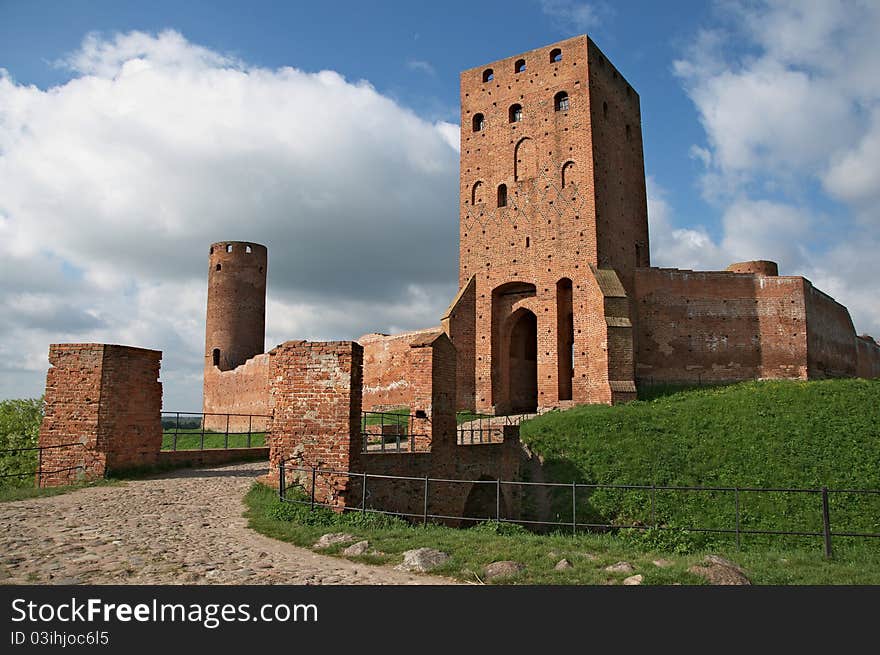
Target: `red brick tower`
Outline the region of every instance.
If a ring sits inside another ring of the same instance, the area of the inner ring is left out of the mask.
[[[461,77],[460,292],[443,321],[459,352],[458,406],[505,414],[576,403],[627,400],[634,396],[632,338],[629,303],[635,268],[649,266],[647,212],[639,97],[588,37],[580,36],[462,72]]]
[[[246,242],[219,242],[211,245],[209,260],[205,355],[205,371],[217,366],[222,372],[235,368],[253,356],[264,352],[265,308],[267,264],[267,250],[265,246]]]

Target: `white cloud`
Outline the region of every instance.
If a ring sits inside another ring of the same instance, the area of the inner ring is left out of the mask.
[[[353,338],[366,331],[433,325],[455,291],[458,125],[425,121],[376,91],[367,81],[350,82],[331,70],[311,74],[294,68],[260,69],[191,43],[175,31],[154,35],[135,32],[106,39],[92,34],[63,63],[77,73],[68,83],[46,90],[15,83],[9,75],[0,76],[0,256],[4,260],[0,294],[4,306],[17,308],[0,319],[1,395],[20,396],[41,393],[49,342],[92,340],[161,348],[167,403],[189,409],[199,404],[208,244],[222,239],[251,240],[269,246],[268,332],[274,338]]]
[[[406,61],[407,68],[414,71],[425,73],[431,75],[435,75],[436,71],[432,64],[429,62],[421,60],[411,60]]]
[[[594,3],[578,2],[574,0],[539,0],[543,13],[549,17],[558,29],[582,33],[592,30],[600,23],[602,10]]]
[[[782,274],[801,274],[850,308],[857,330],[880,333],[880,314],[872,281],[880,278],[880,261],[876,255],[880,214],[880,114],[880,4],[855,0],[768,0],[744,3],[735,0],[716,4],[716,25],[699,30],[685,56],[673,67],[695,105],[705,131],[706,143],[692,145],[690,155],[706,167],[700,181],[704,197],[721,211],[721,236],[714,242],[700,226],[665,237],[670,251],[694,259],[702,251],[729,261],[764,258],[778,261]]]

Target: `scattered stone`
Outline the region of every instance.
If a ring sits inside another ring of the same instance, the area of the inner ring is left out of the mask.
[[[598,555],[592,553],[586,552],[582,553],[582,557],[590,561],[595,561],[599,559]]]
[[[318,549],[328,548],[329,547],[336,544],[347,543],[355,540],[355,536],[345,533],[329,533],[321,536],[319,540],[313,545],[313,548]]]
[[[634,585],[641,585],[643,580],[643,576],[641,574],[637,574],[626,578],[623,581],[623,585],[633,586]]]
[[[404,552],[404,559],[402,563],[395,568],[399,570],[415,572],[427,572],[445,563],[450,558],[447,553],[431,548],[420,548]]]
[[[488,579],[499,577],[512,575],[525,569],[525,565],[515,561],[511,561],[499,561],[491,563],[484,568],[485,577]]]
[[[573,568],[572,563],[567,559],[563,558],[556,564],[554,568],[558,571],[565,570]]]
[[[604,570],[607,572],[616,573],[633,573],[634,569],[632,565],[625,561],[621,561],[612,565],[606,566]]]
[[[362,540],[344,549],[342,552],[343,555],[348,557],[353,556],[360,556],[364,554],[368,551],[369,547],[369,542],[366,540]]]
[[[654,565],[660,568],[667,568],[673,566],[674,562],[670,560],[661,558],[653,561]]]
[[[554,551],[550,551],[547,556],[551,558],[554,558],[558,557],[558,553],[557,553]]]
[[[704,565],[695,565],[690,567],[687,571],[704,578],[712,585],[750,585],[751,583],[742,568],[730,561],[717,555],[708,555],[704,560]]]

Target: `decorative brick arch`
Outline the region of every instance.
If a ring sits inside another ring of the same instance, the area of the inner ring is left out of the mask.
[[[516,181],[520,181],[536,177],[538,171],[536,147],[533,139],[529,137],[524,137],[515,145],[514,156],[514,177]]]

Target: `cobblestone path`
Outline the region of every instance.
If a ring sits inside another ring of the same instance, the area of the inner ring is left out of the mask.
[[[265,462],[177,471],[142,480],[127,481],[123,485],[86,488],[58,496],[0,503],[0,584],[449,584],[452,580],[398,571],[389,566],[371,566],[325,556],[265,537],[248,528],[242,499],[255,478],[265,473]]]

